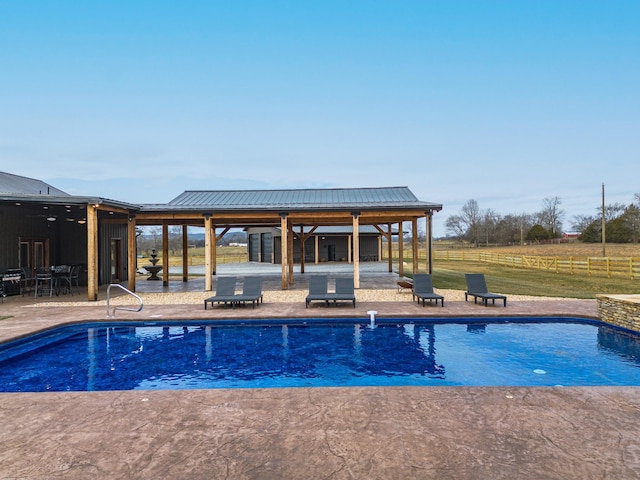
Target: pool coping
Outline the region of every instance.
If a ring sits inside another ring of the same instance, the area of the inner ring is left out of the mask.
[[[85,478],[92,476],[127,479],[176,478],[497,478],[628,478],[640,476],[640,445],[637,441],[640,416],[640,387],[324,387],[320,388],[29,393],[1,393],[0,476],[28,478]],[[202,310],[202,305],[145,305],[144,318],[236,319],[241,315],[276,318],[318,315],[328,319],[350,315],[366,318],[366,311],[375,310],[381,315],[432,317],[439,316],[532,315],[597,318],[596,300],[560,300],[552,301],[513,302],[504,309],[451,301],[444,307],[424,307],[408,302],[364,302],[355,308],[306,308],[302,305],[267,304],[254,309]],[[73,321],[105,321],[104,306],[34,308],[10,305],[1,312],[15,317],[0,321],[0,341]],[[140,320],[134,313],[118,312],[116,320]]]

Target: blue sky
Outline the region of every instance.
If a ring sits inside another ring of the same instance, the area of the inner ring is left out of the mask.
[[[130,202],[166,202],[187,189],[217,189],[408,186],[420,200],[442,203],[445,209],[434,216],[434,235],[445,235],[444,222],[470,199],[505,215],[540,211],[545,197],[560,197],[568,231],[573,215],[595,213],[604,183],[607,203],[630,203],[640,190],[640,4],[636,1],[241,1],[0,1],[0,170],[41,179],[72,194],[95,195]]]

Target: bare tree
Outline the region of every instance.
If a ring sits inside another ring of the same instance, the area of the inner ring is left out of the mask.
[[[454,215],[447,218],[445,222],[445,226],[448,233],[453,237],[461,239],[465,237],[467,230],[467,226],[463,221],[462,216],[458,215]]]
[[[578,215],[573,218],[572,228],[575,232],[579,232],[581,233],[585,231],[588,227],[598,221],[598,216],[592,215]]]
[[[623,203],[615,203],[606,205],[604,209],[605,221],[610,221],[618,217],[625,211],[626,207]],[[597,209],[601,215],[601,207]]]
[[[543,210],[539,212],[538,217],[540,222],[551,234],[552,238],[557,238],[560,236],[562,229],[562,222],[565,212],[560,208],[561,202],[560,197],[554,196],[556,197],[548,197],[543,200]]]
[[[462,208],[461,215],[464,222],[468,227],[468,233],[471,239],[477,247],[479,244],[479,239],[482,216],[478,203],[474,200],[468,200]]]

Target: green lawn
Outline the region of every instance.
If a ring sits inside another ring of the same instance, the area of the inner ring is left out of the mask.
[[[433,275],[433,282],[435,288],[466,290],[464,273],[485,273],[488,288],[492,292],[508,294],[593,299],[598,294],[631,294],[640,293],[640,280],[635,280],[617,277],[613,278],[579,275],[559,274],[545,271],[513,268],[475,262],[447,261],[438,260],[434,262]]]

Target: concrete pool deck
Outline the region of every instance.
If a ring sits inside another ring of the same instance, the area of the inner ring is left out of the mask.
[[[640,478],[640,389],[635,387],[554,387],[542,388],[426,387],[376,388],[333,388],[22,393],[0,393],[0,478],[50,479],[63,478],[155,479],[160,478],[199,479],[224,478],[254,479],[313,478],[352,479],[440,478],[465,479]],[[445,301],[445,307],[419,306],[405,293],[401,301],[361,301],[355,306],[305,308],[304,302],[268,302],[256,308],[204,309],[202,303],[147,305],[138,313],[118,311],[117,320],[318,317],[355,316],[366,318],[370,309],[389,317],[502,315],[548,315],[596,317],[596,300],[510,300],[506,308],[456,300]],[[35,305],[33,299],[9,297],[0,308],[0,314],[13,316],[0,322],[0,342],[69,321],[106,321],[105,306],[86,303],[76,306],[57,305],[55,300]]]

